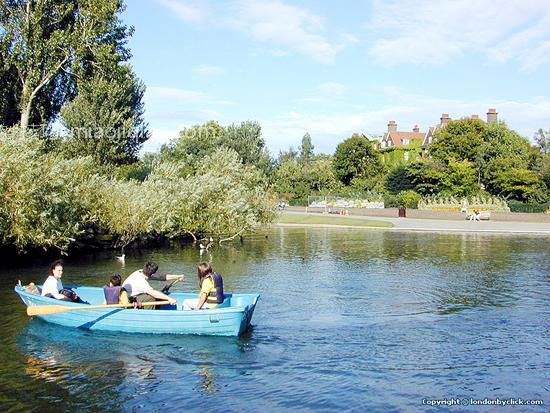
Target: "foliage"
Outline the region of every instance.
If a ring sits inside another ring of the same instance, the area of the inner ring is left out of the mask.
[[[221,147],[206,158],[195,174],[185,176],[181,174],[182,165],[177,162],[154,162],[144,159],[144,167],[152,169],[144,180],[116,178],[118,170],[103,169],[100,175],[91,157],[64,159],[55,152],[46,153],[44,140],[33,134],[15,128],[0,132],[0,161],[4,165],[0,172],[0,236],[3,243],[12,243],[21,249],[37,246],[65,251],[88,227],[116,236],[118,245],[125,245],[141,237],[160,236],[175,237],[207,233],[219,239],[243,231],[248,231],[273,219],[273,198],[265,183],[265,176],[255,166],[242,164],[236,151]]]
[[[453,159],[460,161],[465,159],[475,163],[480,149],[484,141],[483,136],[486,129],[486,125],[483,121],[476,119],[463,118],[455,121],[450,121],[445,128],[443,128],[436,132],[434,141],[429,147],[429,154],[435,159],[444,162]]]
[[[344,185],[349,185],[353,179],[361,179],[360,183],[361,189],[366,190],[373,189],[384,171],[384,167],[381,162],[380,154],[374,148],[373,142],[370,141],[365,137],[361,135],[355,135],[339,144],[336,149],[333,162],[336,175]]]
[[[100,76],[84,81],[79,82],[79,94],[63,108],[61,113],[63,125],[69,130],[70,135],[63,146],[65,152],[72,156],[90,155],[100,164],[124,164],[135,162],[141,145],[148,139],[147,128],[142,118],[144,109],[142,100],[146,88],[134,75],[128,65],[115,66],[108,76]]]
[[[519,201],[513,200],[509,200],[507,203],[511,211],[511,212],[526,213],[543,213],[548,210],[550,206],[550,202],[540,203],[526,203]]]
[[[265,142],[261,135],[261,126],[256,122],[243,122],[239,125],[231,125],[224,127],[214,121],[210,121],[203,125],[198,125],[182,130],[179,137],[161,148],[161,159],[165,160],[183,162],[187,165],[189,174],[200,167],[204,157],[212,154],[220,147],[228,148],[237,152],[243,164],[256,166],[261,171],[267,174],[271,172],[272,164],[270,156],[265,146]]]
[[[406,168],[407,175],[417,192],[423,196],[429,196],[437,194],[443,190],[444,186],[442,182],[445,178],[445,166],[441,163],[432,159],[427,160],[423,160],[409,164]]]
[[[331,158],[323,158],[321,157],[311,161],[306,165],[294,159],[287,160],[278,166],[274,173],[274,191],[280,195],[286,194],[292,199],[294,198],[307,199],[307,196],[316,193],[332,193],[336,192],[340,189],[341,185],[335,176]]]
[[[391,169],[386,176],[386,180],[385,185],[387,190],[391,193],[396,193],[401,191],[411,189],[415,187],[413,183],[405,165],[399,164]]]
[[[9,99],[15,103],[19,110],[21,126],[25,129],[32,124],[47,124],[55,119],[64,103],[74,90],[76,76],[87,77],[88,71],[104,57],[114,53],[125,59],[129,57],[125,43],[132,30],[123,25],[117,16],[125,8],[121,0],[84,0],[74,1],[48,0],[22,1],[4,1],[0,3],[0,54],[5,70],[0,72],[1,77],[7,76],[10,80],[16,77],[21,81],[11,84],[8,90]],[[1,120],[3,124],[12,125],[13,119],[8,116]]]
[[[385,194],[383,195],[384,207],[387,208],[395,208],[399,207],[403,204],[401,195],[399,193],[397,194]]]
[[[405,173],[401,172],[404,182],[410,182],[416,191],[423,196],[429,196],[437,194],[463,196],[467,196],[475,194],[481,190],[477,179],[475,167],[473,163],[467,160],[457,161],[452,158],[445,164],[436,160],[425,160],[418,162],[413,162],[405,168]]]
[[[411,208],[414,209],[418,208],[418,204],[422,199],[421,195],[416,192],[412,190],[406,190],[395,194],[386,194],[383,196],[385,208],[394,208],[403,206],[407,208]]]
[[[546,153],[541,156],[540,160],[540,164],[538,166],[538,173],[540,178],[546,186],[548,188],[550,188],[550,153]]]
[[[421,142],[417,140],[413,140],[410,144],[404,145],[397,147],[388,147],[380,149],[379,152],[381,155],[383,164],[388,168],[392,168],[398,165],[403,164],[407,164],[415,161],[419,161],[422,157],[422,149],[420,148]]]
[[[475,168],[474,163],[467,160],[457,161],[453,159],[450,159],[446,168],[446,170],[442,180],[441,192],[451,194],[457,196],[467,196],[476,194],[480,189]]]
[[[539,148],[540,148],[541,152],[546,154],[550,153],[550,131],[545,131],[541,128],[534,134],[534,139]]]
[[[491,184],[495,191],[505,198],[509,199],[513,199],[521,201],[527,201],[542,202],[546,201],[545,186],[535,172],[522,168],[512,167],[495,173]]]
[[[299,152],[293,147],[291,146],[288,150],[284,151],[279,151],[279,154],[276,161],[276,165],[280,165],[285,162],[287,161],[294,160],[298,161]]]
[[[12,243],[18,248],[36,247],[53,248],[65,250],[77,235],[81,233],[84,224],[94,219],[88,207],[95,203],[96,180],[93,163],[90,158],[80,158],[72,160],[65,160],[57,158],[51,154],[44,154],[44,143],[36,134],[25,134],[18,129],[0,130],[0,161],[2,165],[0,172],[0,236],[3,243]]]
[[[311,161],[314,157],[314,146],[312,143],[311,137],[308,132],[303,136],[301,145],[299,150],[300,154],[299,155],[299,159],[301,163],[306,164]]]
[[[407,208],[411,208],[415,209],[418,208],[418,203],[420,202],[421,198],[420,194],[416,192],[411,190],[407,190],[400,193],[400,194],[402,201],[402,205],[406,207]]]

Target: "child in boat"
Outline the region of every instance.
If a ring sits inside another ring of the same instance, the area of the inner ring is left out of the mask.
[[[211,265],[207,262],[202,262],[197,266],[200,292],[198,299],[190,299],[184,300],[183,307],[184,310],[194,310],[192,309],[201,310],[206,303],[206,308],[212,309],[223,303],[224,299],[223,284],[223,279],[221,275],[213,272]]]
[[[111,277],[110,281],[109,286],[104,286],[105,304],[121,304],[128,305],[130,304],[127,292],[121,285],[122,281],[120,274],[116,274]]]
[[[63,274],[64,266],[64,261],[60,259],[53,262],[50,267],[48,276],[42,287],[41,295],[60,300],[82,303],[83,302],[75,292],[69,289],[64,288],[61,279]]]

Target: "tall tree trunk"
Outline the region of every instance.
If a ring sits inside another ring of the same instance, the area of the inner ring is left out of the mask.
[[[32,99],[29,95],[28,87],[27,84],[23,84],[23,89],[21,93],[21,98],[22,102],[21,112],[20,127],[25,131],[28,127],[32,105]]]

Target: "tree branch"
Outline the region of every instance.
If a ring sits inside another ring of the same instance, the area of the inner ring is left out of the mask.
[[[243,227],[241,230],[234,235],[230,237],[222,239],[220,239],[219,243],[221,246],[221,243],[226,241],[230,241],[237,237],[238,236],[247,229],[247,227]]]

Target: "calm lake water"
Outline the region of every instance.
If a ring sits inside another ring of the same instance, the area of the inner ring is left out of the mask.
[[[49,262],[36,262],[29,266],[0,270],[0,282],[4,309],[0,334],[0,411],[232,411],[236,412],[435,411],[548,411],[550,403],[550,244],[547,238],[467,234],[408,233],[376,230],[276,228],[264,234],[245,238],[244,243],[217,248],[204,255],[224,277],[226,291],[261,293],[249,333],[241,338],[110,334],[63,328],[24,316],[24,307],[13,290],[16,280],[41,282]],[[111,253],[67,259],[63,284],[103,285],[114,271],[126,275],[151,258],[159,263],[161,271],[187,273],[187,279],[173,290],[198,290],[195,266],[200,259],[198,246],[186,245],[166,249],[128,252],[124,268]],[[543,399],[545,406],[498,407],[494,406],[426,406],[422,399]]]

